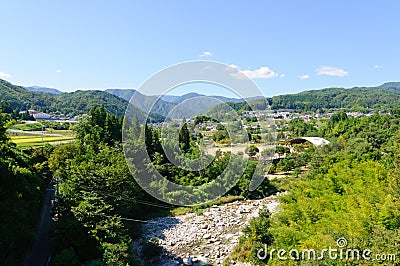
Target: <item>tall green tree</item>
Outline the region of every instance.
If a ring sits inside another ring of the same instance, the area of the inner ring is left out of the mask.
[[[140,125],[137,115],[135,115],[132,120],[131,128],[130,128],[132,133],[132,137],[134,138],[138,138],[140,134]]]
[[[8,138],[6,134],[6,129],[4,125],[5,125],[5,121],[4,117],[0,114],[0,142],[4,142],[9,139]]]
[[[29,156],[16,147],[16,145],[10,142],[5,134],[4,121],[0,115],[0,217],[0,260],[3,265],[23,265],[23,259],[27,253],[34,239],[37,216],[40,210],[40,201],[45,185],[44,179],[40,170],[40,157],[33,152]],[[38,165],[37,169],[34,165]]]
[[[179,133],[179,142],[181,151],[185,153],[189,152],[190,148],[190,136],[186,121],[184,122],[182,127]]]

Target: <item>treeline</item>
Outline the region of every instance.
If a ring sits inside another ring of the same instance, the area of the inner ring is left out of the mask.
[[[376,254],[395,254],[399,259],[400,213],[400,184],[398,164],[400,163],[399,134],[400,117],[396,115],[374,115],[369,117],[349,118],[342,114],[338,114],[318,127],[312,123],[303,126],[300,121],[295,121],[289,127],[303,131],[302,133],[313,132],[332,141],[329,145],[316,148],[303,146],[297,151],[285,157],[285,165],[289,165],[288,171],[304,165],[311,170],[306,175],[294,171],[291,179],[283,183],[283,187],[288,193],[280,198],[280,210],[272,219],[268,213],[254,220],[245,231],[245,235],[231,257],[239,260],[248,261],[262,265],[270,264],[277,265],[313,265],[317,260],[301,260],[301,252],[310,248],[319,252],[329,247],[338,248],[336,241],[340,238],[345,238],[348,243],[344,250],[348,248],[361,250],[370,249],[372,256]],[[271,249],[284,249],[289,251],[296,248],[300,253],[300,258],[288,259],[281,262],[277,256],[271,258],[269,254],[261,261],[257,256],[257,251],[266,244]],[[324,259],[318,261],[318,265],[374,265],[379,262],[372,260],[329,260],[327,254]]]
[[[362,112],[372,112],[370,110],[389,111],[393,108],[400,108],[400,85],[396,83],[390,87],[385,86],[366,88],[354,88],[350,89],[338,88],[330,88],[319,90],[306,91],[295,94],[291,94],[275,96],[271,98],[250,100],[245,102],[222,104],[213,107],[207,111],[207,115],[214,115],[220,113],[230,112],[231,108],[240,113],[246,111],[265,110],[268,106],[273,110],[284,109],[293,110],[297,112],[318,112],[327,111],[331,109],[343,109]]]
[[[4,118],[4,119],[9,120],[13,120],[11,119],[17,120],[19,119],[29,121],[29,120],[32,121],[34,120],[33,116],[28,113],[30,112],[19,112],[21,111],[17,106],[14,110],[11,106],[10,103],[4,100],[3,100],[1,101],[0,102],[0,113],[3,114]]]
[[[301,112],[318,112],[319,110],[338,109],[344,108],[359,111],[366,111],[369,109],[373,109],[383,111],[388,110],[391,108],[399,108],[400,104],[400,94],[383,90],[368,88],[355,88],[351,89],[335,88],[329,88],[327,89],[301,92],[297,94],[281,95],[272,97],[272,109],[292,109]]]
[[[0,260],[2,265],[23,265],[26,256],[35,238],[36,226],[39,220],[39,215],[42,203],[42,199],[46,186],[51,178],[51,174],[48,165],[48,159],[54,148],[48,145],[40,148],[32,149],[20,150],[15,144],[11,143],[6,135],[4,126],[7,116],[0,114],[0,221]]]

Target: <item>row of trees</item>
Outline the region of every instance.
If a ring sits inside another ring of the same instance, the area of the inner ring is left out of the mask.
[[[299,112],[317,112],[320,110],[338,109],[343,108],[360,111],[368,111],[368,109],[384,110],[388,110],[391,108],[399,108],[400,95],[396,92],[387,91],[379,89],[369,89],[355,88],[351,89],[335,88],[322,89],[324,90],[307,91],[296,94],[276,96],[272,97],[272,109],[293,109]]]
[[[40,211],[42,197],[45,188],[51,177],[48,167],[47,161],[53,149],[50,145],[39,148],[22,150],[16,147],[16,145],[10,142],[5,132],[6,115],[0,114],[0,209],[0,260],[3,265],[22,265],[26,254],[35,238],[35,229],[38,219],[38,215]]]
[[[53,265],[130,265],[136,262],[131,247],[132,237],[137,235],[139,224],[127,220],[141,218],[144,213],[149,212],[149,208],[138,205],[137,201],[144,198],[144,193],[136,183],[130,173],[122,151],[121,141],[122,119],[106,112],[103,106],[91,109],[90,114],[82,116],[75,128],[77,141],[75,143],[58,146],[49,159],[49,166],[55,177],[60,180],[59,191],[61,199],[60,204],[60,216],[52,232],[53,244]]]

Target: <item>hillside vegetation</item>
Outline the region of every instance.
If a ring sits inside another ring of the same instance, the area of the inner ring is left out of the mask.
[[[52,94],[29,91],[23,87],[14,85],[4,80],[0,80],[0,102],[3,101],[7,102],[10,107],[15,110],[25,110],[32,109],[45,112],[53,112],[76,115],[85,114],[90,112],[90,110],[96,106],[104,105],[104,107],[108,112],[121,117],[124,115],[128,102],[124,99],[103,91],[90,90],[88,91],[78,91],[70,93],[63,93],[58,95]],[[131,108],[141,121],[145,118],[145,113],[138,108]],[[162,117],[158,115],[150,116],[150,120],[162,120]]]
[[[272,97],[272,109],[294,109],[298,111],[316,111],[320,109],[344,108],[361,110],[370,108],[383,110],[391,108],[396,108],[400,106],[400,85],[394,85],[398,83],[393,83],[392,86],[387,86],[383,85],[379,87],[369,88],[354,88],[350,89],[338,88],[329,88],[321,90],[317,90],[307,91],[296,94],[283,95]]]
[[[390,82],[377,87],[357,87],[349,89],[341,88],[328,88],[320,90],[314,90],[306,91],[295,94],[291,94],[275,96],[271,98],[267,98],[267,101],[260,101],[260,99],[250,100],[246,102],[232,103],[228,103],[235,111],[249,111],[251,105],[253,109],[262,110],[266,108],[268,103],[273,110],[284,109],[291,109],[300,112],[314,112],[332,109],[344,109],[363,112],[370,110],[388,111],[393,108],[400,108],[400,82]],[[210,108],[206,113],[210,115],[214,113],[226,112],[229,108],[224,104],[220,104]]]
[[[290,137],[297,136],[300,131],[305,135],[319,135],[332,141],[329,145],[316,147],[297,146],[304,152],[293,152],[280,161],[275,168],[282,168],[286,171],[295,170],[289,179],[282,181],[282,188],[289,193],[280,198],[280,212],[272,217],[266,213],[252,221],[232,256],[235,260],[250,261],[258,265],[300,265],[299,260],[293,259],[282,261],[269,254],[263,260],[257,257],[257,250],[267,244],[270,250],[284,249],[288,251],[294,249],[300,252],[309,249],[320,251],[325,248],[332,247],[337,248],[336,240],[345,238],[348,243],[344,249],[353,248],[360,250],[371,249],[371,260],[330,260],[327,255],[316,264],[315,261],[301,261],[301,265],[399,265],[380,263],[374,260],[376,254],[393,254],[398,258],[399,254],[400,206],[399,198],[400,186],[398,169],[400,150],[398,145],[399,137],[399,115],[378,115],[357,118],[347,117],[344,112],[318,126],[310,122],[305,123],[300,120],[292,120],[287,128],[291,133]],[[299,174],[300,167],[305,167],[310,170],[304,174]]]

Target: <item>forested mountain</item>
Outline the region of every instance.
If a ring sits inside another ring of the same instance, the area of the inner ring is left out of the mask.
[[[103,105],[108,112],[119,116],[123,116],[129,101],[103,91],[97,91],[93,90],[85,91],[79,91],[68,93],[64,93],[56,95],[30,91],[23,87],[14,85],[6,81],[0,79],[0,101],[6,101],[11,107],[13,109],[23,110],[34,109],[38,111],[49,112],[56,112],[75,115],[83,114],[87,114],[93,107]],[[138,108],[133,108],[133,110],[141,122],[145,118],[145,113]],[[151,119],[159,120],[163,118],[158,115],[153,115]]]
[[[314,90],[306,91],[295,94],[291,94],[275,96],[271,98],[266,99],[272,109],[292,109],[299,112],[316,111],[324,109],[343,108],[358,111],[364,111],[370,109],[386,111],[392,108],[400,108],[400,82],[390,82],[377,87],[355,87],[350,89],[340,88],[329,88],[318,90]],[[266,107],[265,102],[258,99],[252,99],[247,102],[257,109],[263,110]],[[244,102],[238,103],[228,103],[231,107],[238,111],[249,110],[249,105]],[[212,107],[205,113],[210,114],[223,111],[227,109],[227,105],[222,104]]]
[[[214,114],[221,113],[227,113],[231,111],[232,109],[237,111],[240,112],[245,111],[249,111],[253,109],[258,110],[263,110],[267,109],[270,104],[271,106],[271,99],[259,98],[257,99],[252,99],[247,101],[239,102],[235,103],[231,102],[226,103],[217,105],[210,108],[205,112],[208,115],[213,116]]]
[[[151,113],[158,114],[164,116],[168,115],[169,112],[175,107],[174,103],[167,102],[160,99],[156,96],[148,96],[144,95],[137,91],[132,89],[107,89],[106,92],[110,93],[126,100],[137,106],[143,110],[147,112],[147,111],[151,110]],[[134,98],[131,97],[135,94]]]
[[[177,118],[188,117],[192,117],[196,115],[203,114],[209,109],[219,105],[223,102],[227,102],[238,103],[244,101],[237,98],[229,98],[221,96],[208,96],[192,92],[180,96],[164,95],[160,97],[165,101],[173,103],[178,106],[173,112],[173,117]]]
[[[376,87],[357,87],[349,89],[339,88],[330,88],[300,92],[301,93],[276,96],[266,99],[273,109],[293,109],[300,112],[309,111],[317,111],[322,109],[343,108],[361,111],[372,109],[383,111],[400,107],[400,82],[390,82]],[[14,85],[6,81],[0,79],[0,101],[7,101],[12,108],[21,110],[34,109],[39,111],[67,113],[75,115],[87,113],[96,105],[104,105],[107,111],[119,116],[124,115],[128,101],[136,91],[116,89],[104,91],[78,91],[70,93],[54,94],[31,91],[23,87]],[[219,101],[228,102],[235,110],[248,110],[248,105],[239,99],[216,96],[207,97],[197,93],[189,93],[182,96],[162,96],[160,100],[155,96],[149,96],[137,93],[131,103],[142,110],[135,109],[140,120],[144,119],[144,114],[151,109],[152,119],[158,120],[172,112],[174,118],[191,117],[198,114],[222,111],[225,107]],[[250,99],[250,103],[255,103],[256,108],[262,109],[266,108],[265,102],[258,99]],[[35,91],[40,89],[37,87],[33,87]],[[179,108],[175,107],[180,104]]]
[[[4,80],[0,80],[0,100],[4,100],[8,102],[10,106],[14,109],[19,108],[17,109],[24,110],[34,107],[41,109],[46,106],[50,106],[53,98],[53,96],[36,92],[32,92],[27,90],[22,87],[14,85]]]
[[[400,93],[400,82],[388,82],[381,85],[376,88],[381,89],[387,91],[398,93]]]
[[[206,95],[192,92],[190,93],[188,93],[181,96],[169,95],[165,95],[161,96],[161,99],[167,102],[178,103],[180,103],[186,100],[198,97],[202,97]],[[236,98],[231,98],[220,96],[209,96],[224,102],[240,102],[243,100]]]
[[[131,97],[135,94],[136,90],[132,89],[108,89],[104,91],[114,95],[124,99],[128,101],[130,101]]]
[[[44,87],[38,86],[31,86],[29,87],[24,87],[25,89],[30,91],[43,93],[50,94],[56,94],[54,95],[62,94],[63,92],[56,89]]]
[[[272,97],[272,109],[294,109],[298,111],[316,111],[319,109],[344,108],[353,109],[359,109],[372,108],[382,110],[392,108],[396,108],[400,106],[400,83],[386,83],[377,87],[357,87],[349,89],[339,88],[329,88],[318,90],[305,91],[297,94],[292,94],[276,96]]]
[[[106,110],[111,113],[119,116],[123,116],[128,102],[125,100],[120,98],[101,91],[91,90],[86,91],[78,91],[70,93],[65,93],[60,95],[56,97],[57,103],[54,107],[55,108],[63,110],[67,113],[74,113],[78,112],[83,113],[88,113],[94,106],[104,104]]]
[[[192,92],[181,96],[166,95],[160,96],[150,96],[144,95],[132,89],[108,89],[107,92],[122,98],[141,108],[143,111],[147,112],[151,110],[151,113],[167,116],[172,110],[171,117],[174,118],[190,117],[205,112],[206,110],[223,102],[233,102],[237,103],[243,101],[235,98],[229,98],[221,96],[205,96],[205,95]]]

